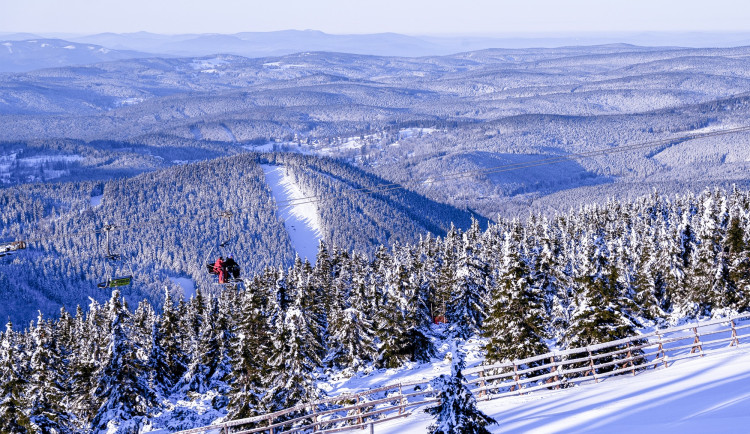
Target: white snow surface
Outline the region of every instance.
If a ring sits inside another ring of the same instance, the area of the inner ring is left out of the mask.
[[[281,208],[278,212],[283,221],[291,240],[292,245],[301,258],[308,258],[311,262],[315,261],[319,243],[322,238],[322,228],[317,208],[314,203],[303,203]],[[284,166],[262,165],[267,182],[277,203],[300,199],[305,197],[302,191],[291,176],[286,173]]]
[[[750,348],[746,345],[718,354],[707,353],[704,357],[677,361],[668,367],[645,372],[635,376],[623,375],[608,378],[597,384],[589,383],[573,388],[540,392],[479,402],[478,408],[500,423],[488,427],[492,433],[670,433],[747,432],[750,424]],[[424,433],[435,419],[417,408],[410,417],[374,425],[374,431],[379,434],[412,433]]]
[[[750,352],[750,327],[738,331],[740,347],[726,347],[727,343],[705,345],[705,356],[672,361],[667,369],[661,366],[638,374],[608,377],[597,383],[592,380],[581,385],[565,389],[536,391],[529,394],[478,402],[478,408],[500,423],[487,427],[493,433],[679,433],[750,432]],[[432,338],[438,356],[428,363],[408,363],[396,369],[374,369],[371,365],[355,373],[350,370],[328,373],[319,378],[318,386],[328,396],[359,392],[385,385],[408,381],[433,379],[442,374],[450,374],[451,340],[437,337],[445,332],[445,325],[434,325]],[[423,407],[411,408],[409,417],[373,425],[376,434],[424,433],[435,419],[426,413]],[[193,427],[223,422],[223,416],[215,411],[208,411],[212,397],[210,393],[197,401],[173,399],[174,408],[197,410]],[[462,345],[467,368],[475,367],[483,361],[482,349],[486,339],[473,337]],[[174,421],[170,410],[154,419],[152,427],[141,432],[160,428]],[[718,330],[720,326],[708,326],[699,330],[703,334]],[[685,340],[665,344],[665,348],[683,345]],[[693,335],[688,329],[684,334],[689,342]],[[671,355],[689,353],[689,347]],[[341,431],[359,434],[363,430]],[[654,330],[649,328],[640,331],[645,334]],[[187,424],[180,422],[183,430]]]
[[[97,196],[92,196],[90,200],[91,207],[95,207],[100,206],[103,195],[95,195]]]

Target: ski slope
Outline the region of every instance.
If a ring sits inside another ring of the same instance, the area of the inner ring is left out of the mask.
[[[574,388],[542,392],[479,403],[478,407],[499,422],[489,429],[494,433],[689,433],[750,432],[750,348],[741,345],[735,350],[703,357],[678,361],[668,367],[642,373],[634,377],[628,375],[611,377],[597,384],[590,383]],[[376,434],[391,434],[411,432],[423,434],[434,419],[417,408],[410,417],[373,426]]]
[[[318,248],[319,242],[322,238],[322,229],[317,209],[314,203],[303,203],[279,209],[279,215],[284,221],[285,227],[290,237],[292,245],[302,260],[306,258],[314,263]],[[267,182],[277,203],[305,198],[305,196],[292,177],[286,173],[283,166],[261,165]]]

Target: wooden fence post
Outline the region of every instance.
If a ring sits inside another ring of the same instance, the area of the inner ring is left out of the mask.
[[[357,420],[357,424],[361,425],[363,424],[362,411],[360,406],[361,402],[360,395],[357,395],[356,403],[358,407],[357,409],[357,413],[358,417]],[[363,425],[361,429],[366,429]]]
[[[632,340],[628,339],[627,346],[628,351],[627,352],[627,357],[628,357],[631,368],[632,375],[635,376],[635,370],[632,353],[631,348],[631,341]]]
[[[317,413],[316,406],[312,404],[311,403],[310,408],[310,409],[312,413],[311,417],[313,425],[313,432],[317,432],[318,431],[317,418]]]
[[[697,331],[697,327],[693,327],[693,329],[695,336],[694,341],[694,345],[691,349],[690,354],[695,353],[696,349],[700,351],[701,355],[702,358],[704,354],[702,349],[702,345],[700,342],[700,337]]]
[[[735,345],[739,346],[739,342],[736,330],[736,327],[734,319],[731,320],[732,334],[732,340],[730,343],[730,347]]]
[[[521,395],[521,387],[519,381],[520,379],[517,372],[518,372],[516,360],[513,361],[514,379],[516,383],[516,387],[518,391],[518,394]]]
[[[663,346],[662,338],[661,334],[657,331],[656,334],[658,338],[658,345],[659,352],[658,352],[657,353],[657,359],[660,351],[662,360],[665,368],[669,366],[668,365],[666,359],[666,355]]]
[[[553,364],[552,368],[552,372],[556,373],[555,374],[554,378],[554,382],[557,383],[555,387],[556,390],[560,388],[560,386],[559,382],[560,382],[558,370],[558,367],[554,353],[551,357],[551,363]]]
[[[479,394],[479,398],[485,397],[486,395],[486,399],[489,400],[489,394],[486,389],[486,382],[484,378],[485,376],[485,369],[483,366],[482,369],[479,373],[480,381],[480,385],[481,389]]]
[[[596,375],[592,354],[588,346],[586,348],[588,353],[589,363],[589,365],[591,369],[590,371],[594,378],[596,383],[598,383],[598,379]]]
[[[399,415],[403,414],[404,410],[404,406],[403,408],[404,402],[402,387],[402,385],[403,384],[399,383],[399,404],[400,402],[399,411]]]

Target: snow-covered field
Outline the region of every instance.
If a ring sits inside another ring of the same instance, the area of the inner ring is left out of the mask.
[[[95,195],[91,197],[90,201],[91,207],[96,207],[100,205],[103,197],[103,195]]]
[[[302,203],[279,208],[279,214],[283,220],[290,237],[292,245],[302,259],[307,258],[313,263],[317,253],[319,242],[322,238],[322,229],[317,209],[314,203]],[[277,203],[285,203],[290,200],[303,199],[305,196],[292,177],[286,174],[283,166],[263,165],[262,167],[268,184]]]
[[[489,430],[499,433],[577,433],[581,432],[602,433],[697,433],[750,432],[750,347],[742,346],[727,352],[679,361],[668,367],[646,372],[633,377],[623,376],[611,377],[597,384],[591,383],[567,389],[542,392],[479,403],[479,408],[499,422]],[[410,432],[423,433],[432,422],[432,417],[417,409],[410,417],[373,426],[376,433],[390,434]]]

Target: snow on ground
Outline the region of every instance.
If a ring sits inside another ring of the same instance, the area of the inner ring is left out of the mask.
[[[95,195],[97,196],[92,196],[90,200],[91,207],[96,207],[100,205],[103,196],[101,195]]]
[[[317,253],[319,242],[322,238],[322,229],[317,208],[313,203],[305,203],[279,209],[279,214],[283,220],[293,246],[301,258],[307,258],[313,263]],[[305,198],[305,196],[292,177],[286,174],[283,166],[261,165],[273,195],[277,203]]]
[[[708,354],[704,357],[679,361],[669,367],[646,372],[633,377],[625,375],[609,378],[598,384],[589,383],[579,387],[499,399],[479,403],[479,408],[500,423],[489,428],[494,433],[576,433],[587,432],[625,433],[640,432],[645,433],[746,432],[750,424],[750,349],[746,346],[719,354]],[[375,433],[382,434],[413,432],[423,433],[433,421],[432,417],[418,410],[409,418],[375,425]]]
[[[84,157],[77,155],[40,155],[38,156],[22,158],[17,160],[18,164],[29,167],[33,167],[38,166],[45,163],[60,162],[67,162],[67,163],[79,161],[84,160]]]
[[[184,277],[169,277],[170,281],[178,285],[182,288],[185,300],[188,300],[195,295],[195,283],[192,279]]]

